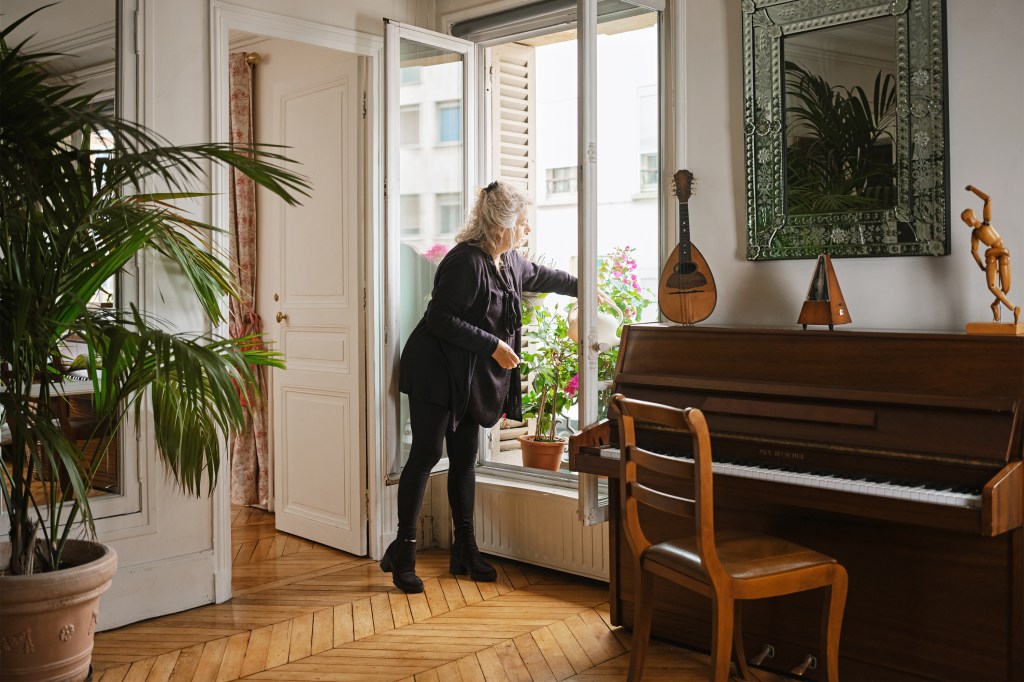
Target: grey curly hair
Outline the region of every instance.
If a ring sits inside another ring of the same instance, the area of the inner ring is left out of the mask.
[[[455,238],[458,243],[467,242],[477,245],[489,253],[496,253],[506,242],[508,233],[515,231],[519,217],[530,203],[526,196],[508,183],[496,181],[478,191],[476,202],[464,226]]]

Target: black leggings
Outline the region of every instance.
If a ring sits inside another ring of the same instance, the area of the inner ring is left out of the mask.
[[[397,499],[398,521],[398,539],[416,540],[416,523],[431,470],[442,457],[442,446],[446,442],[449,461],[447,489],[456,537],[465,537],[473,532],[473,519],[475,499],[475,466],[479,441],[479,423],[466,415],[454,431],[449,431],[450,412],[446,407],[409,399],[409,405],[412,439],[409,457],[400,477]]]

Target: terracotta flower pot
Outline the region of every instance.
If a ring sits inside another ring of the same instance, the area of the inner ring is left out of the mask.
[[[24,576],[0,576],[0,677],[6,682],[40,682],[61,680],[76,681],[85,680],[89,673],[100,596],[108,589],[117,565],[116,552],[104,545],[88,541],[70,540],[63,555],[66,568],[57,571]]]
[[[521,447],[523,465],[526,467],[556,471],[560,469],[562,456],[565,446],[565,440],[551,441],[536,441],[534,435],[522,435],[517,437]]]

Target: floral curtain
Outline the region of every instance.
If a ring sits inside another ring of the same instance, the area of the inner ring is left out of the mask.
[[[255,311],[256,277],[257,269],[255,185],[249,177],[231,170],[231,266],[239,284],[240,300],[230,300],[229,335],[237,337],[262,332],[262,323]],[[267,424],[266,403],[261,399],[249,412],[247,429],[229,442],[231,471],[231,503],[266,507],[269,498]],[[248,52],[230,54],[230,139],[233,144],[248,147],[253,143],[253,124],[252,105],[254,60]],[[265,397],[267,385],[265,368],[256,367],[261,396]]]

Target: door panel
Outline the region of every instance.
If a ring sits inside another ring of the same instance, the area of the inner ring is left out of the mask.
[[[300,170],[311,178],[314,192],[300,206],[288,207],[278,202],[260,218],[266,247],[261,253],[262,315],[288,369],[272,372],[272,437],[274,453],[274,504],[277,528],[354,554],[366,554],[365,462],[363,443],[362,293],[359,171],[362,99],[358,56],[273,40],[269,57],[261,65],[263,107],[259,109],[268,123],[258,141],[286,146],[285,154],[301,164]],[[266,73],[276,63],[281,73]]]

